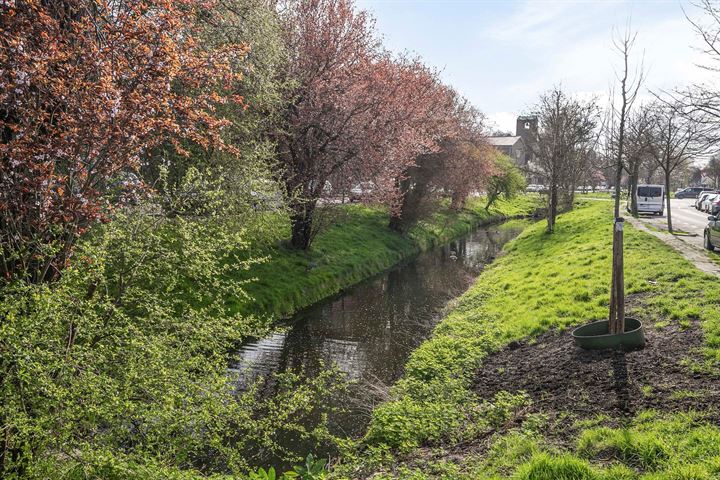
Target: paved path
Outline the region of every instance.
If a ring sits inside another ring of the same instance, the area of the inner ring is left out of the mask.
[[[702,271],[715,275],[720,277],[720,265],[712,261],[710,255],[719,255],[708,251],[703,248],[703,231],[708,222],[706,214],[695,210],[693,200],[684,200],[672,199],[671,204],[674,230],[680,230],[689,234],[674,235],[667,233],[667,220],[665,216],[660,217],[650,216],[641,216],[637,219],[627,216],[626,219],[635,227],[660,239],[680,253]],[[653,228],[648,228],[650,224]]]

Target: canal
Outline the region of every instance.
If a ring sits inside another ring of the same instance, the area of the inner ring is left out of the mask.
[[[238,377],[238,388],[242,389],[260,376],[287,371],[302,371],[305,376],[317,375],[321,369],[333,364],[352,381],[346,398],[336,399],[345,412],[330,417],[330,429],[334,434],[354,437],[362,435],[369,421],[373,405],[382,400],[382,393],[400,377],[409,355],[430,333],[442,316],[442,311],[448,301],[462,294],[472,283],[485,266],[492,261],[506,243],[515,237],[528,225],[528,221],[516,220],[478,229],[455,241],[433,249],[297,313],[287,322],[287,328],[241,347],[236,356],[237,360],[231,369]],[[311,446],[296,438],[287,438],[284,447],[303,456]],[[315,451],[315,455],[326,456],[332,452]],[[272,390],[272,383],[266,388]]]

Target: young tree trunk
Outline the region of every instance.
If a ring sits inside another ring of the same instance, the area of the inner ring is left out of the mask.
[[[624,332],[625,320],[624,295],[624,279],[623,244],[623,232],[624,220],[621,218],[616,218],[613,231],[612,279],[610,309],[609,328],[609,334],[616,334]]]
[[[637,191],[639,172],[639,164],[640,162],[636,160],[633,165],[629,179],[629,193],[630,197],[631,213],[634,217],[638,215],[637,195],[636,196]]]
[[[666,207],[667,211],[666,213],[668,230],[671,234],[673,231],[671,212],[671,199],[669,194],[670,188],[670,173],[667,169],[665,172],[665,189]]]
[[[617,218],[620,216],[620,200],[621,190],[622,168],[622,163],[618,163],[616,171],[615,184],[615,194],[614,213],[614,217]]]
[[[575,194],[576,185],[571,185],[568,190],[566,194],[565,201],[565,210],[569,211],[573,209]]]

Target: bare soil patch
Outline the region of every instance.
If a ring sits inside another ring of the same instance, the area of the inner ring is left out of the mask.
[[[568,412],[576,418],[587,418],[602,414],[618,419],[634,416],[638,411],[649,409],[668,411],[680,411],[697,410],[707,412],[713,419],[718,420],[717,412],[712,413],[720,403],[720,382],[713,374],[692,372],[690,365],[701,360],[702,331],[699,325],[694,324],[682,330],[677,324],[660,329],[646,327],[647,344],[644,349],[630,352],[586,351],[575,346],[568,331],[547,333],[528,341],[514,342],[502,350],[486,358],[475,379],[473,388],[483,398],[491,399],[498,391],[525,391],[533,400],[530,410],[551,414],[555,412]]]

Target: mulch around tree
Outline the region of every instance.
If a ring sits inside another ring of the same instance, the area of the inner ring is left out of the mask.
[[[646,328],[647,346],[641,350],[625,352],[605,351],[587,351],[575,346],[568,331],[547,333],[530,340],[510,343],[506,348],[487,357],[475,379],[473,389],[484,399],[491,400],[498,391],[518,392],[523,390],[532,398],[532,404],[526,413],[541,412],[551,414],[565,411],[576,419],[591,418],[604,413],[612,419],[632,418],[637,412],[648,409],[664,411],[682,411],[697,410],[705,413],[716,423],[720,418],[716,410],[720,404],[720,379],[712,374],[693,372],[689,365],[702,360],[702,354],[699,350],[703,343],[703,333],[697,322],[685,329],[672,325],[659,329],[651,326]]]

